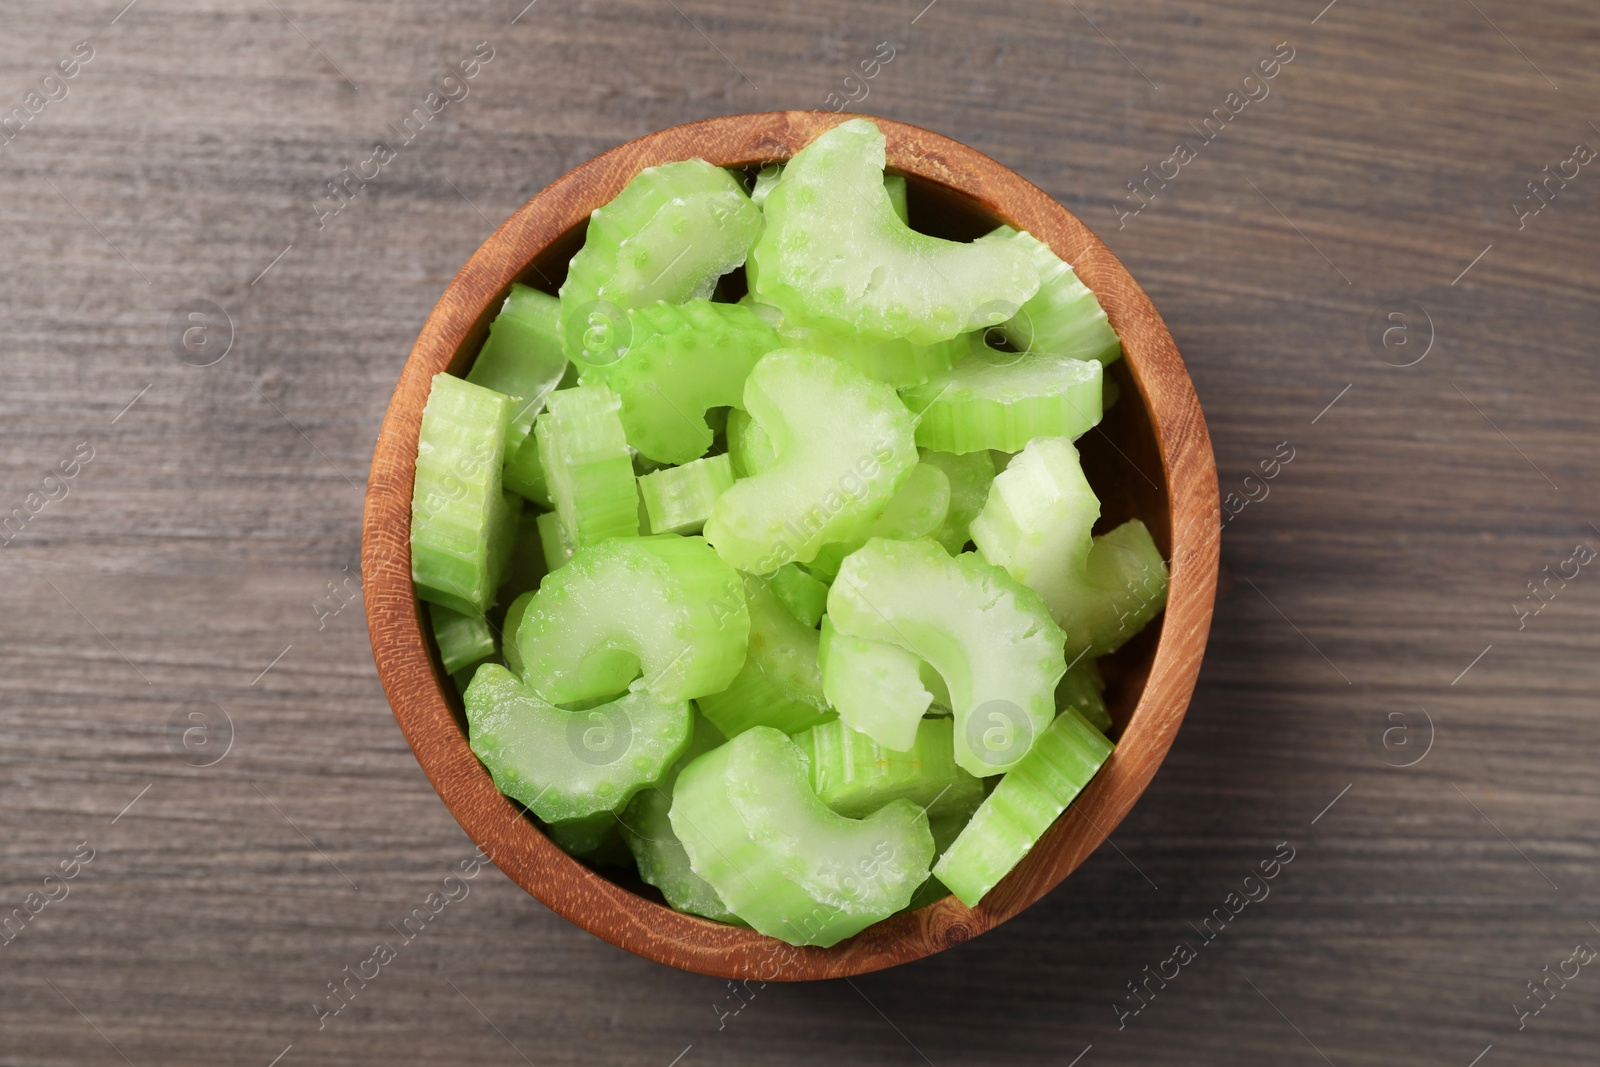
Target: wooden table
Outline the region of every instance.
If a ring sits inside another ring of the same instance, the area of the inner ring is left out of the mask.
[[[0,554],[0,905],[38,911],[0,946],[0,1064],[937,1064],[1594,1064],[1600,973],[1571,961],[1577,944],[1598,945],[1600,590],[1595,426],[1599,175],[1573,146],[1600,145],[1596,20],[1579,0],[1196,2],[678,4],[183,2],[0,6],[0,113],[15,107],[0,161],[4,554]],[[634,959],[557,918],[488,867],[439,914],[402,924],[474,851],[420,773],[376,684],[355,579],[363,480],[380,415],[412,339],[445,282],[498,221],[562,171],[626,138],[704,115],[846,103],[935,129],[989,153],[1049,190],[1099,231],[1162,308],[1195,377],[1233,504],[1212,646],[1185,729],[1151,791],[1110,842],[1052,896],[993,934],[915,965],[842,983],[738,989]],[[380,139],[400,147],[335,215],[327,183],[362,168]],[[356,971],[382,941],[396,956],[331,1015],[328,984]],[[435,116],[424,99],[482,41],[479,67]],[[1292,849],[1265,899],[1243,902],[1247,873]],[[845,80],[883,41],[894,51],[872,80]]]

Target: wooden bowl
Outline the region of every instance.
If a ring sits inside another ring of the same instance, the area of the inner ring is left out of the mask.
[[[433,785],[462,826],[507,875],[549,907],[597,936],[645,957],[685,970],[732,978],[800,980],[849,976],[907,962],[959,944],[1010,918],[1051,890],[1115,829],[1141,794],[1169,749],[1195,684],[1210,623],[1218,566],[1218,483],[1209,438],[1195,392],[1171,336],[1142,288],[1085,225],[1042,191],[995,161],[946,137],[896,122],[873,119],[887,136],[889,167],[908,178],[913,224],[943,237],[971,238],[1004,221],[1045,240],[1097,294],[1124,345],[1125,357],[1110,368],[1122,392],[1100,426],[1078,441],[1088,476],[1103,500],[1102,530],[1131,517],[1141,517],[1172,564],[1166,614],[1103,664],[1108,681],[1107,699],[1120,734],[1117,749],[1095,779],[1016,870],[970,911],[953,897],[882,922],[831,948],[795,948],[764,935],[673,911],[642,881],[611,878],[566,855],[496,787],[469,747],[462,705],[441,665],[412,587],[408,543],[415,456],[422,412],[435,372],[466,373],[510,284],[516,280],[555,293],[593,209],[611,200],[643,167],[700,156],[720,166],[743,167],[787,159],[825,130],[852,116],[793,110],[715,118],[649,134],[579,166],[536,195],[490,237],[456,276],[431,314],[403,370],[376,443],[366,500],[362,555],[365,605],[378,672],[401,728]]]

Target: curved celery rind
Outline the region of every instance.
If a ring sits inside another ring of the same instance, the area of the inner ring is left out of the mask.
[[[412,576],[419,598],[467,614],[482,613],[490,607],[503,570],[508,509],[500,484],[509,400],[504,395],[443,373],[434,376],[419,432],[410,531]]]
[[[1118,649],[1164,608],[1168,581],[1167,568],[1142,521],[1132,520],[1096,539],[1090,533],[1100,511],[1099,502],[1082,471],[1076,449],[1069,440],[1045,437],[1031,442],[996,479],[984,508],[970,528],[980,554],[1041,595],[1067,636],[1067,657],[1098,656]]]
[[[761,358],[745,383],[744,406],[770,437],[778,458],[767,468],[739,481],[720,496],[704,531],[707,539],[735,568],[763,575],[790,561],[809,562],[824,543],[848,539],[888,502],[917,461],[910,415],[889,387],[868,380],[850,366],[830,358],[792,349],[779,349]]]
[[[823,133],[785,165],[782,179],[766,198],[763,209],[766,224],[750,255],[751,290],[758,300],[780,307],[793,322],[812,321],[880,340],[903,338],[917,344],[931,344],[1006,321],[1038,290],[1039,276],[1023,249],[1001,236],[963,244],[913,232],[897,215],[883,180],[885,137],[870,121],[856,118]]]
[[[681,466],[667,468],[641,476],[638,480],[639,492],[648,517],[650,533],[698,534],[709,516],[717,497],[735,481],[728,455],[723,454],[698,459]]]
[[[819,799],[841,815],[860,819],[895,799],[908,799],[929,815],[930,822],[947,813],[971,813],[983,796],[983,783],[954,763],[952,722],[948,719],[924,719],[918,723],[913,744],[903,753],[889,750],[839,720],[817,725],[794,738],[805,757],[811,783]]]
[[[547,401],[547,411],[536,421],[535,434],[541,467],[567,542],[578,548],[612,537],[638,535],[638,498],[632,461],[619,415],[620,399],[604,385],[590,385],[553,392]]]
[[[758,726],[695,760],[679,775],[668,818],[690,857],[692,870],[712,886],[729,908],[758,931],[794,944],[830,946],[903,908],[925,877],[934,852],[926,815],[907,800],[894,800],[863,820],[849,819],[830,810],[812,791],[799,748],[778,730]]]
[[[901,391],[906,406],[918,415],[917,442],[921,447],[960,454],[990,449],[1006,452],[1019,452],[1032,439],[1043,436],[1075,438],[1099,423],[1102,416],[1102,368],[1099,363],[1039,352],[1024,354],[996,351],[980,341],[973,344],[973,351],[946,373],[935,375],[925,383]]]
[[[1019,351],[1039,352],[1108,364],[1121,357],[1122,351],[1119,339],[1094,293],[1085,286],[1070,266],[1063,261],[1046,245],[1031,235],[1001,226],[995,233],[1011,240],[1025,251],[1039,274],[1041,281],[1038,293],[1026,302],[1015,316],[1001,326],[1002,333]]]
[[[968,907],[974,907],[1024,857],[1099,770],[1114,746],[1077,713],[1068,708],[1050,724],[1024,759],[1002,779],[978,809],[959,836],[933,867],[933,874]]]
[[[761,214],[732,175],[698,158],[644,169],[611,202],[592,213],[583,248],[572,258],[560,293],[563,336],[568,357],[583,368],[614,362],[626,340],[626,311],[660,301],[675,303],[710,297],[719,277],[742,264],[762,225]]]
[[[953,556],[961,552],[970,539],[970,523],[983,509],[996,474],[993,453],[983,450],[960,454],[923,449],[920,462],[933,465],[944,471],[950,483],[950,505],[944,520],[931,536]]]
[[[750,619],[738,577],[701,539],[667,535],[616,539],[577,549],[570,561],[547,577],[524,612],[516,637],[525,682],[543,700],[557,705],[620,693],[642,670],[651,695],[665,703],[686,700],[726,688],[744,662]]]
[[[728,452],[736,478],[746,478],[762,472],[777,461],[777,453],[770,436],[746,411],[735,408],[729,411],[726,429]]]
[[[932,665],[948,686],[955,723],[956,761],[962,768],[979,777],[1001,773],[1016,764],[1055,714],[1054,689],[1065,669],[1064,635],[1038,596],[1000,568],[969,552],[952,558],[931,541],[873,540],[846,559],[829,594],[828,617],[840,633],[895,645]],[[825,685],[833,668],[832,658],[824,671]]]
[[[620,811],[638,790],[657,780],[683,751],[689,742],[691,706],[685,701],[660,703],[639,683],[615,701],[584,711],[566,711],[542,701],[507,669],[491,663],[479,668],[465,696],[471,748],[490,772],[499,791],[517,800],[545,822],[560,822]]]
[[[796,618],[766,580],[746,574],[742,580],[750,621],[748,649],[743,666],[725,689],[698,698],[699,710],[728,738],[757,726],[771,726],[791,735],[835,716],[824,695],[819,655],[820,634]]]
[[[682,464],[706,454],[715,436],[705,417],[710,408],[741,406],[745,379],[762,355],[784,344],[776,331],[749,307],[696,299],[679,305],[657,302],[627,312],[628,345],[615,361],[586,370],[580,380],[587,384],[604,383],[621,397],[620,417],[629,443],[645,457],[663,464]]]
[[[949,511],[952,490],[948,477],[938,465],[919,462],[880,512],[866,523],[849,541],[831,543],[823,546],[808,566],[809,571],[828,581],[832,580],[844,558],[874,537],[902,540],[911,540],[931,535],[940,528]]]
[[[914,745],[917,731],[934,698],[921,677],[921,660],[913,653],[893,643],[839,633],[829,616],[823,616],[818,660],[823,670],[823,692],[844,723],[891,752],[908,752]]]
[[[678,910],[723,922],[744,925],[728,908],[710,885],[692,871],[686,851],[672,828],[669,817],[675,783],[683,768],[699,756],[723,744],[726,740],[704,716],[695,715],[690,745],[660,780],[637,794],[620,817],[623,835],[633,855],[642,880],[660,890],[668,905]]]
[[[548,396],[560,382],[568,366],[560,331],[559,299],[519,283],[514,282],[465,380],[511,397],[508,407],[503,479],[505,487],[545,507],[550,505],[535,451],[524,457],[520,454],[529,444],[535,419],[543,410]]]

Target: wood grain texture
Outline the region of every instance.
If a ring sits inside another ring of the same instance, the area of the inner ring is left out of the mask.
[[[83,841],[96,856],[0,953],[0,1065],[243,1064],[658,1064],[1027,1064],[1468,1066],[1593,1064],[1600,984],[1588,968],[1520,1030],[1511,1005],[1600,925],[1600,718],[1600,582],[1588,567],[1518,630],[1526,584],[1596,539],[1600,199],[1588,166],[1521,230],[1509,202],[1600,124],[1594,5],[1575,0],[1319,0],[1271,5],[1232,0],[893,2],[552,4],[437,2],[143,0],[73,5],[0,1],[0,114],[85,38],[96,58],[0,152],[0,489],[7,514],[84,440],[95,458],[0,551],[0,904],[16,907]],[[852,107],[941,132],[1005,164],[1083,218],[1149,292],[1181,350],[1205,411],[1225,495],[1287,441],[1296,457],[1223,531],[1216,617],[1196,693],[1165,764],[1110,840],[1040,902],[980,938],[915,963],[845,981],[739,987],[644,961],[578,929],[490,867],[410,941],[395,931],[475,850],[413,758],[376,677],[356,578],[368,460],[408,350],[457,269],[516,208],[573,166],[646,133],[714,115],[820,107],[882,40],[897,50]],[[312,204],[481,40],[496,57],[350,205],[319,230]],[[1281,41],[1296,56],[1146,208],[1117,228],[1127,182],[1160,165]],[[1285,840],[1297,858],[1121,1028],[1113,1005],[1156,968]],[[165,333],[172,310],[198,298],[223,306],[235,324],[232,351],[210,368],[180,364]],[[1380,363],[1365,333],[1404,298],[1432,315],[1435,346],[1413,367]],[[399,955],[321,1025],[312,1005],[383,940]],[[189,712],[221,707],[235,727],[221,762],[182,747]]]
[[[427,635],[412,587],[408,541],[418,433],[434,375],[466,372],[513,281],[556,287],[566,271],[562,255],[580,240],[585,221],[647,167],[697,157],[719,166],[743,168],[787,159],[846,116],[823,111],[761,113],[706,120],[652,133],[583,164],[538,193],[484,243],[447,288],[423,329],[395,389],[371,465],[364,521],[363,590],[377,670],[402,729],[440,795],[481,849],[518,884],[581,927],[643,957],[712,976],[773,982],[845,977],[902,964],[954,946],[1009,919],[1060,883],[1125,817],[1167,754],[1198,675],[1216,590],[1218,520],[1216,470],[1199,404],[1170,334],[1142,289],[1089,229],[1037,188],[986,156],[930,131],[876,118],[886,136],[888,165],[911,180],[912,209],[930,231],[964,229],[957,216],[982,216],[979,232],[1006,221],[1049,243],[1097,293],[1124,345],[1123,401],[1092,444],[1127,461],[1140,454],[1162,482],[1136,480],[1116,468],[1096,485],[1110,515],[1144,519],[1173,563],[1164,622],[1107,661],[1118,746],[1089,787],[1016,869],[972,910],[951,896],[917,911],[893,917],[832,948],[796,947],[749,930],[679,913],[561,852],[514,801],[501,795],[470,749],[455,689]]]

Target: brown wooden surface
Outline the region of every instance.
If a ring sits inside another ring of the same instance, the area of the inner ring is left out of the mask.
[[[1514,605],[1581,540],[1596,548],[1597,195],[1589,166],[1520,231],[1508,203],[1581,140],[1600,147],[1593,5],[1416,0],[1289,4],[1161,3],[914,3],[534,5],[513,25],[522,3],[218,4],[142,0],[111,24],[122,5],[0,4],[0,87],[7,110],[86,37],[96,56],[0,153],[6,512],[86,440],[95,457],[0,553],[7,609],[0,625],[0,890],[14,907],[83,841],[96,851],[69,887],[0,952],[0,1064],[265,1064],[328,1063],[881,1063],[1198,1064],[1593,1064],[1600,979],[1587,968],[1519,1031],[1512,1004],[1596,931],[1599,578],[1587,567],[1519,630]],[[561,172],[637,135],[707,115],[818,105],[884,39],[897,47],[856,108],[940,131],[1006,163],[1088,221],[1151,295],[1183,352],[1205,409],[1226,493],[1288,440],[1296,457],[1222,534],[1223,587],[1197,694],[1166,764],[1128,820],[1062,887],[994,932],[921,962],[844,982],[741,988],[745,1008],[724,983],[641,961],[572,926],[492,869],[481,872],[321,1032],[311,1004],[346,964],[354,968],[473,851],[405,745],[377,682],[358,598],[319,625],[314,604],[356,567],[366,468],[389,395],[426,315],[456,270],[501,220]],[[318,231],[311,201],[427,94],[430,81],[487,39],[496,57],[356,201]],[[1120,232],[1112,203],[1283,42],[1296,58]],[[1285,840],[1296,859],[1122,1029],[1112,1008]],[[238,334],[227,358],[205,369],[179,363],[165,336],[172,309],[195,298],[225,306]],[[1364,334],[1404,297],[1428,310],[1437,339],[1424,360],[1403,370],[1378,361]],[[236,727],[226,758],[197,768],[173,756],[169,719],[219,705]],[[1409,708],[1419,763],[1370,717]]]
[[[1197,398],[1168,331],[1136,282],[1084,225],[1038,188],[982,154],[933,132],[880,118],[889,166],[908,177],[910,211],[930,233],[984,232],[1003,222],[1019,226],[1053,246],[1096,292],[1123,342],[1125,362],[1117,372],[1125,400],[1083,445],[1111,521],[1140,517],[1151,527],[1173,565],[1164,620],[1104,661],[1118,747],[1075,806],[1021,863],[972,910],[951,897],[880,923],[832,948],[794,947],[749,930],[673,911],[635,878],[615,878],[564,855],[496,785],[468,747],[463,711],[430,640],[413,589],[408,551],[418,433],[435,374],[466,371],[513,281],[555,289],[563,280],[566,255],[593,209],[610,202],[643,168],[698,157],[723,167],[750,168],[788,158],[842,119],[829,111],[764,112],[703,120],[647,135],[587,162],[543,189],[488,239],[452,281],[425,324],[391,400],[374,455],[364,513],[362,590],[379,677],[403,731],[434,786],[476,844],[515,882],[584,929],[646,958],[695,972],[728,978],[791,981],[853,976],[902,964],[960,944],[1014,916],[1054,887],[1114,831],[1148,784],[1169,750],[1196,680],[1210,620],[1217,578],[1218,492],[1214,462]]]

